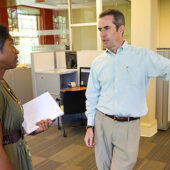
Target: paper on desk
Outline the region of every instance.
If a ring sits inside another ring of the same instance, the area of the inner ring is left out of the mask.
[[[22,124],[27,134],[29,134],[38,128],[39,127],[35,125],[36,123],[37,122],[43,119],[47,119],[48,118],[52,120],[56,119],[58,117],[63,115],[64,114],[62,110],[60,108],[57,103],[53,98],[48,92],[47,92],[43,94],[30,101],[23,105],[24,113],[24,120],[23,124]]]

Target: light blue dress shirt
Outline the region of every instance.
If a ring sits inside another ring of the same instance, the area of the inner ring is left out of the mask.
[[[87,101],[86,102],[86,114],[88,121],[88,125],[94,126],[95,119],[95,115],[97,110],[109,115],[115,115],[125,117],[140,117],[146,114],[148,110],[147,111],[146,96],[146,92],[150,76],[151,77],[160,77],[165,80],[170,81],[170,60],[169,60],[150,50],[145,48],[140,48],[128,45],[127,41],[124,41],[124,44],[118,49],[116,54],[110,51],[111,50],[106,50],[103,54],[95,59],[91,67],[86,94]]]

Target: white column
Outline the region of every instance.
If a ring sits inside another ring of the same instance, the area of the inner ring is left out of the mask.
[[[102,49],[102,44],[100,36],[100,32],[98,31],[98,27],[99,15],[102,11],[102,0],[96,0],[96,15],[97,29],[97,50],[101,51]]]
[[[70,50],[72,50],[72,32],[71,23],[72,11],[71,13],[72,7],[72,0],[68,0],[68,18],[69,32],[69,40]]]
[[[158,1],[156,0],[131,0],[131,44],[135,46],[138,46],[148,48],[152,50],[156,51],[157,43],[157,18],[158,8],[157,10],[158,5]],[[155,79],[151,79],[149,85],[147,93],[147,97],[148,111],[147,115],[141,118],[141,136],[145,136],[149,137],[154,135],[157,131],[157,122],[155,118],[155,114],[156,94],[156,81]]]

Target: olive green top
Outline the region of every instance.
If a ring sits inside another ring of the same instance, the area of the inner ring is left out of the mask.
[[[23,112],[21,106],[17,100],[15,99],[17,99],[14,94],[13,91],[6,88],[0,80],[0,118],[2,129],[2,131],[3,135],[12,131],[16,130],[20,130],[22,123],[24,119],[23,116]],[[32,170],[31,160],[29,155],[29,151],[27,150],[27,146],[25,140],[21,138],[20,137],[19,141],[13,144],[2,145],[9,159],[14,170]]]

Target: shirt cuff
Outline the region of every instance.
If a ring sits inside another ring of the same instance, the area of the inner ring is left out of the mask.
[[[90,118],[88,118],[87,125],[90,126],[94,126],[95,124],[94,119]]]

